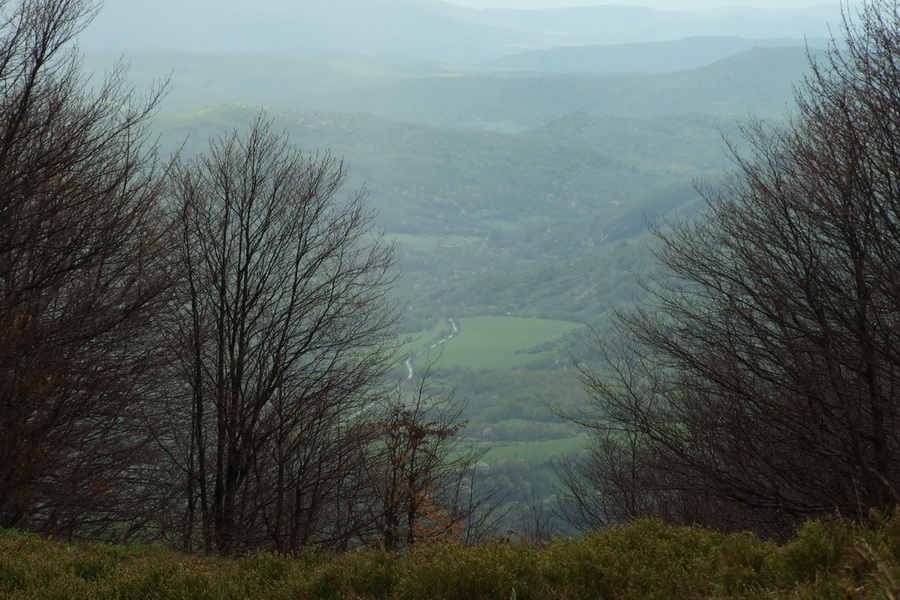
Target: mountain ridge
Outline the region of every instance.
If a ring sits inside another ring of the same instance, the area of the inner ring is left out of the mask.
[[[701,67],[736,54],[761,47],[807,47],[824,50],[829,43],[825,38],[782,38],[754,39],[734,36],[693,36],[670,41],[629,43],[617,44],[570,46],[528,51],[495,59],[487,63],[494,68],[535,71],[567,71],[605,73],[682,70]]]
[[[438,0],[411,2],[407,0],[306,0],[298,3],[276,0],[263,5],[236,1],[195,0],[189,3],[167,0],[148,3],[135,0],[120,0],[107,6],[80,38],[81,47],[91,50],[147,48],[189,50],[279,49],[305,47],[377,55],[406,55],[452,63],[478,64],[528,49],[542,49],[571,45],[662,41],[697,35],[724,35],[753,38],[782,37],[786,38],[829,37],[828,22],[838,23],[839,11],[817,8],[787,11],[752,9],[677,11],[608,5],[530,11],[519,9],[469,9]]]

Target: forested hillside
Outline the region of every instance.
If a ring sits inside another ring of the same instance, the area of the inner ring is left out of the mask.
[[[323,105],[356,103],[356,112],[314,111],[272,107],[267,110],[302,148],[329,148],[347,161],[351,186],[366,185],[381,228],[398,239],[402,297],[410,302],[408,331],[449,315],[507,314],[565,319],[595,324],[607,310],[631,298],[631,277],[651,263],[645,241],[639,241],[649,220],[676,213],[689,214],[699,207],[694,181],[722,178],[730,166],[724,140],[740,140],[738,129],[749,115],[780,117],[790,100],[791,86],[807,66],[804,50],[776,48],[747,52],[698,69],[675,73],[628,75],[571,75],[523,73],[488,76],[479,72],[424,76],[377,84],[387,96],[368,90],[337,95]],[[165,147],[173,148],[187,140],[181,153],[192,154],[220,130],[239,126],[258,108],[235,105],[159,115],[156,120]]]

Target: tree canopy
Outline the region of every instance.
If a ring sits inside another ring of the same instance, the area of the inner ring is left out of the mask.
[[[644,282],[649,298],[618,317],[618,333],[595,340],[605,366],[581,369],[594,409],[577,417],[595,433],[588,454],[566,468],[572,518],[597,524],[649,514],[729,528],[751,527],[769,534],[788,534],[800,519],[837,512],[847,516],[893,507],[899,502],[897,464],[900,457],[900,356],[897,338],[900,313],[900,130],[900,16],[895,0],[869,0],[857,14],[844,18],[845,46],[833,46],[796,90],[797,108],[785,127],[758,122],[743,130],[752,151],[735,155],[736,173],[724,187],[703,189],[708,208],[699,218],[656,224],[660,276]]]

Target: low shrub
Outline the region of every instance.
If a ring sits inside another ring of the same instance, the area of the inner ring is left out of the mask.
[[[321,565],[313,575],[313,579],[307,588],[311,598],[331,599],[358,598],[386,599],[391,597],[396,581],[398,556],[381,549],[368,549],[355,551],[335,556],[329,561]]]
[[[495,541],[466,548],[453,542],[416,547],[407,551],[400,565],[400,574],[395,592],[398,599],[411,600],[424,598],[467,599],[500,599],[514,596],[519,600],[525,600],[538,597],[533,592],[538,586],[541,570],[536,566],[538,550],[529,544]]]
[[[15,600],[59,599],[124,600],[152,599],[235,600],[248,598],[288,600],[339,599],[416,600],[420,599],[569,600],[605,598],[613,600],[678,598],[803,599],[851,598],[855,599],[900,598],[900,518],[872,514],[865,524],[838,518],[810,521],[799,528],[794,538],[782,546],[747,533],[727,535],[695,527],[673,527],[656,520],[643,520],[570,539],[558,539],[542,546],[519,542],[495,541],[466,548],[454,542],[417,546],[396,554],[374,548],[335,555],[311,549],[292,556],[260,553],[237,560],[211,560],[165,552],[113,547],[77,547],[16,533],[0,534],[0,598]]]

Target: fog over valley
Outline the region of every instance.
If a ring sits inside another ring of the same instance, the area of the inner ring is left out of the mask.
[[[261,108],[307,153],[327,149],[346,161],[348,191],[365,187],[379,227],[395,242],[400,276],[394,292],[405,308],[400,330],[414,338],[396,369],[396,378],[407,379],[439,351],[439,366],[459,395],[468,398],[466,436],[494,445],[487,458],[516,456],[530,469],[529,487],[543,499],[553,493],[552,456],[578,449],[580,432],[546,407],[576,408],[584,397],[570,364],[584,352],[584,327],[608,328],[610,311],[628,305],[640,291],[633,281],[654,269],[648,225],[652,220],[694,214],[702,205],[694,183],[716,184],[733,167],[724,140],[742,145],[739,129],[752,117],[780,121],[790,109],[794,86],[808,69],[808,56],[820,54],[842,19],[839,4],[799,2],[728,6],[715,3],[565,3],[443,2],[436,0],[360,0],[136,2],[122,0],[108,4],[80,39],[88,67],[97,74],[121,57],[130,65],[129,77],[140,89],[169,77],[169,89],[154,120],[165,149],[195,154],[223,130],[243,127]]]

